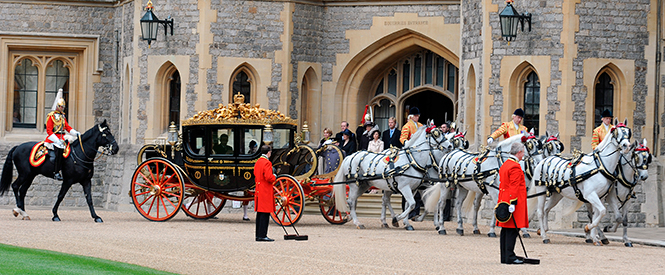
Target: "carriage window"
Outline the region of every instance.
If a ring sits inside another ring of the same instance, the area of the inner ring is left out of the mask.
[[[276,149],[285,148],[289,148],[289,138],[290,130],[288,129],[274,129],[273,132],[273,148]]]
[[[198,129],[193,129],[189,131],[188,139],[187,141],[189,148],[189,149],[193,154],[198,155],[205,155],[205,148],[204,129],[200,128],[196,128]]]
[[[245,129],[244,132],[243,144],[243,149],[241,153],[247,155],[251,155],[255,154],[258,150],[260,146],[260,142],[262,139],[262,129]]]
[[[228,128],[226,129],[215,129],[211,131],[211,138],[213,146],[212,149],[213,149],[212,153],[218,155],[222,154],[223,155],[234,155],[234,150],[232,145],[234,145],[234,140],[233,129]]]

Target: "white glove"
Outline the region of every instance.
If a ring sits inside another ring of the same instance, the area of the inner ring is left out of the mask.
[[[48,138],[51,142],[52,140],[52,144],[57,147],[63,149],[61,148],[65,148],[64,142],[58,138],[55,134],[51,134]]]
[[[513,213],[515,210],[515,205],[510,204],[512,205],[509,206],[509,209],[508,209],[510,213]]]
[[[68,132],[72,135],[75,136],[79,136],[80,134],[81,133],[75,130],[76,129],[72,129]]]
[[[487,139],[487,143],[488,145],[492,143],[494,140],[492,137],[490,137]]]
[[[324,144],[325,145],[329,145],[333,143],[333,140],[331,139],[329,139],[325,141]]]

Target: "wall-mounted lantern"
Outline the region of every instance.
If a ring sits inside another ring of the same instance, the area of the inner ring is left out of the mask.
[[[512,5],[513,0],[506,0],[507,5],[504,9],[499,15],[502,37],[509,41],[514,40],[517,34],[518,25],[521,24],[522,30],[524,32],[524,27],[525,21],[529,24],[529,33],[531,30],[531,21],[532,15],[527,12],[520,14]]]
[[[168,27],[170,27],[171,35],[173,35],[173,24],[174,20],[170,16],[165,20],[159,20],[153,12],[153,3],[149,0],[145,8],[146,12],[140,20],[142,37],[143,40],[147,40],[150,48],[151,41],[156,40],[159,25],[163,25],[165,30],[165,38],[168,33]]]

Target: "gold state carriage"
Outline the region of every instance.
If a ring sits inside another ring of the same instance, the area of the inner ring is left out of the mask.
[[[171,219],[181,209],[189,216],[195,219],[209,219],[218,214],[228,200],[247,202],[254,199],[254,180],[253,167],[260,155],[260,144],[273,144],[271,160],[278,176],[274,185],[276,210],[272,215],[274,221],[284,225],[295,224],[303,214],[306,200],[317,201],[322,214],[327,221],[333,224],[344,224],[347,220],[347,215],[336,210],[332,193],[332,186],[323,184],[330,182],[339,168],[343,155],[338,146],[328,145],[315,149],[307,145],[309,133],[305,124],[301,134],[296,133],[296,121],[276,111],[265,109],[245,103],[242,94],[234,95],[234,103],[211,110],[201,112],[182,122],[182,134],[177,133],[177,127],[172,123],[169,130],[168,144],[151,144],[143,146],[138,153],[138,165],[132,179],[130,193],[134,205],[141,215],[150,221],[165,221]]]

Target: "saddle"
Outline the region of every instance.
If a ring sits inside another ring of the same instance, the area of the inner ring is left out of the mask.
[[[45,160],[47,155],[50,156],[52,163],[55,159],[55,150],[49,148],[45,145],[43,141],[34,145],[32,149],[30,154],[29,159],[30,164],[34,167],[38,167],[43,164]],[[63,158],[67,158],[71,152],[70,147],[68,142],[63,152]]]

